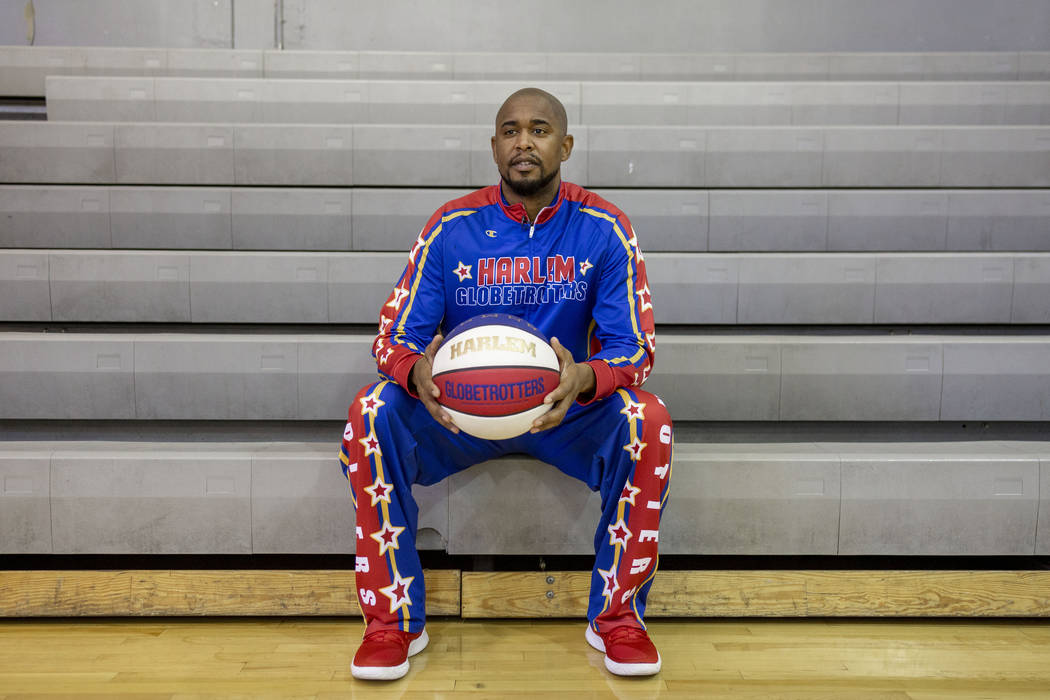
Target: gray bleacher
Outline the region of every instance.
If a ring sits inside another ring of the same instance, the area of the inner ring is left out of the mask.
[[[524,81],[541,81],[566,99],[577,143],[565,178],[594,188],[626,211],[642,239],[658,325],[657,365],[646,387],[664,398],[680,430],[662,551],[669,554],[1050,555],[1050,370],[1050,82],[1050,53],[898,54],[500,54],[0,47],[0,95],[47,95],[49,123],[0,122],[0,436],[0,553],[321,553],[354,551],[352,513],[336,450],[349,400],[376,375],[369,351],[377,313],[426,217],[442,202],[497,179],[489,148],[492,114],[502,97]],[[537,462],[513,456],[463,472],[439,486],[420,489],[420,547],[456,554],[585,554],[591,549],[598,497]],[[1038,439],[945,439],[960,424],[992,425]],[[865,425],[895,424],[900,434],[861,442]],[[261,438],[245,439],[243,426],[259,426]],[[305,439],[298,425],[331,438]],[[518,508],[506,509],[506,493],[518,494]]]
[[[404,251],[411,247],[425,218],[444,202],[468,192],[471,188],[286,188],[0,185],[0,245],[6,248],[35,248],[356,251]],[[633,227],[643,235],[644,251],[721,252],[818,251],[1050,251],[1050,193],[1040,189],[889,190],[651,189],[593,188],[628,213]]]
[[[719,83],[715,82],[543,82],[536,84],[561,98],[571,122],[595,126],[630,124],[659,126],[750,125],[976,125],[1047,124],[1050,120],[1050,82],[922,82],[918,83],[802,82]],[[354,124],[358,123],[488,124],[505,96],[521,85],[514,82],[218,79],[51,76],[47,81],[46,94],[49,121]]]
[[[1045,443],[986,441],[927,443],[728,443],[679,446],[672,477],[676,486],[661,527],[662,554],[1027,555],[1050,553],[1045,485],[1050,475],[1050,454]],[[345,478],[332,464],[330,445],[322,443],[89,443],[35,441],[0,444],[0,474],[7,485],[0,520],[5,553],[114,553],[153,554],[346,553],[354,551],[352,508],[348,508]],[[505,458],[458,474],[438,485],[413,489],[420,507],[418,548],[445,550],[452,554],[586,554],[592,550],[592,521],[600,508],[599,497],[557,471],[525,458]],[[545,512],[542,519],[503,517],[496,525],[490,503],[513,492],[522,513]]]
[[[1050,339],[1045,335],[994,336],[926,333],[896,335],[878,331],[826,335],[793,331],[758,335],[742,331],[716,335],[664,333],[659,342],[659,360],[649,384],[680,421],[914,421],[969,420],[1044,421],[1048,419]],[[0,419],[165,420],[341,420],[354,393],[376,376],[369,354],[373,334],[229,333],[39,333],[10,331],[1,336],[5,352],[0,358]]]
[[[248,185],[375,186],[483,186],[494,181],[489,126],[367,125],[205,125],[172,123],[0,122],[0,183]],[[1050,188],[1050,126],[930,127],[728,127],[586,126],[574,129],[576,144],[573,157],[564,168],[566,179],[594,188],[856,188],[917,187],[940,188]]]
[[[118,75],[129,76],[403,80],[569,80],[726,81],[801,80],[1050,80],[1050,52],[1028,51],[911,53],[744,53],[690,54],[653,52],[604,54],[563,52],[522,54],[487,52],[322,51],[27,46],[0,46],[0,96],[43,96],[45,78],[50,75]]]
[[[658,253],[646,255],[656,323],[690,325],[713,324],[917,324],[921,325],[1039,323],[1049,317],[1050,253]],[[307,323],[370,324],[405,265],[404,253],[352,252],[111,251],[0,249],[0,312],[6,320],[30,321],[172,323],[235,323],[258,324]]]

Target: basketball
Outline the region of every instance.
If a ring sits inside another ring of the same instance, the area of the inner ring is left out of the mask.
[[[508,314],[487,314],[477,316],[456,326],[447,336],[437,351],[433,363],[433,379],[441,393],[438,400],[461,430],[476,437],[494,440],[515,437],[528,431],[533,421],[551,409],[552,405],[543,403],[543,398],[559,385],[560,368],[557,356],[544,335],[528,322]]]

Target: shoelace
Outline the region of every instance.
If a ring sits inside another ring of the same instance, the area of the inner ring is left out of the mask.
[[[630,642],[636,640],[640,641],[649,639],[646,633],[643,629],[627,626],[620,626],[612,630],[607,636],[605,640],[606,645],[621,642]]]
[[[407,646],[407,637],[402,633],[392,630],[378,630],[365,636],[363,642],[378,642],[382,643],[389,642],[393,642]]]

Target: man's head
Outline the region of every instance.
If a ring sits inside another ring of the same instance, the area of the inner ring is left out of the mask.
[[[555,189],[560,182],[560,164],[570,157],[574,138],[567,133],[567,116],[564,106],[555,96],[537,88],[525,88],[512,94],[503,104],[497,114],[492,145],[493,156],[505,186],[521,197],[531,197]]]

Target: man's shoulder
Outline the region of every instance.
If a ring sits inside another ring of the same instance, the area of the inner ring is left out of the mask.
[[[497,196],[497,186],[493,185],[479,189],[457,198],[450,200],[443,205],[439,211],[444,215],[456,212],[475,210],[485,207],[498,204]]]
[[[447,230],[456,220],[473,214],[487,207],[499,205],[495,194],[496,186],[482,188],[448,201],[437,209],[431,216],[424,228],[424,234],[434,231],[440,224],[443,230]]]
[[[626,218],[624,212],[613,203],[596,193],[573,183],[564,182],[564,196],[567,201],[577,203],[581,209],[593,215],[604,215],[616,219]]]

